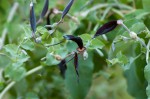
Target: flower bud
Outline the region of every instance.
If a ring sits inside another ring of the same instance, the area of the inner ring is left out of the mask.
[[[86,50],[83,52],[83,58],[85,61],[88,57],[88,54]]]
[[[26,55],[28,55],[26,51],[25,50],[21,50],[22,53]]]
[[[36,42],[39,43],[41,42],[41,37],[37,37],[39,38],[36,38]]]
[[[62,59],[63,58],[59,55],[58,55],[53,56],[57,59],[55,60],[61,61]]]
[[[137,39],[137,34],[136,33],[131,31],[130,33],[130,37],[133,39]]]
[[[123,20],[117,20],[117,24],[119,25],[123,24]]]

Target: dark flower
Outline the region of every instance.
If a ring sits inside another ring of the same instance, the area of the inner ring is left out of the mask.
[[[32,1],[30,4],[30,23],[32,31],[33,37],[35,37],[36,27],[36,19],[34,11],[34,5]]]
[[[79,79],[78,65],[78,55],[79,54],[75,53],[74,60],[74,65],[76,72],[76,73]]]
[[[66,61],[65,59],[61,61],[58,65],[58,66],[60,70],[60,72],[63,78],[65,78],[65,73],[67,68]]]
[[[93,37],[94,38],[100,35],[105,34],[115,29],[117,25],[118,25],[116,19],[115,21],[111,21],[105,24],[99,28]]]
[[[40,18],[43,19],[43,18],[46,14],[47,13],[49,4],[49,0],[45,0],[45,3],[43,9],[41,13]]]
[[[78,46],[81,50],[83,47],[83,43],[81,38],[80,37],[76,37],[72,35],[66,35],[62,37],[66,38],[64,39],[71,40],[77,43]]]
[[[74,1],[75,0],[70,0],[70,1],[63,11],[61,18],[63,19],[70,9]]]

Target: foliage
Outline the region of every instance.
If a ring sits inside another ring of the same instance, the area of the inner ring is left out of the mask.
[[[44,0],[50,4],[47,10],[48,5],[42,0],[1,0],[0,7],[0,33],[1,37],[0,40],[0,99],[60,99],[116,99],[150,99],[150,63],[149,59],[150,45],[150,15],[150,1],[148,0],[73,0],[51,0]],[[30,2],[34,1],[34,9],[31,9]],[[123,23],[119,24],[117,23],[119,19],[123,19]],[[60,64],[62,59],[65,59],[65,65]],[[59,69],[62,69],[61,73],[65,75],[62,77]],[[72,34],[74,38],[67,38]],[[79,53],[81,49],[83,49],[83,54]],[[64,68],[60,68],[60,66],[68,66]],[[48,9],[50,14],[46,14]],[[76,56],[74,57],[74,52],[76,52]],[[85,49],[88,53],[84,53]],[[46,8],[43,8],[44,4]]]

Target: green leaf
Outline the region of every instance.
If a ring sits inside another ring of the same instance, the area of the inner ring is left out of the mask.
[[[21,46],[23,49],[33,51],[35,47],[34,48],[34,43],[30,40],[25,41],[22,45],[21,43]]]
[[[44,34],[46,32],[48,32],[47,29],[41,26],[38,26],[37,29],[37,33]]]
[[[140,56],[138,59],[133,61],[133,63],[127,65],[131,65],[127,67],[131,67],[125,71],[125,76],[127,80],[128,88],[128,92],[137,99],[147,99],[146,93],[145,90],[147,84],[146,84],[143,73],[144,71],[143,69],[145,64],[144,60],[140,59],[142,58]]]
[[[5,71],[4,69],[5,75],[5,77],[8,77],[15,81],[20,81],[23,77],[24,79],[24,77],[26,73],[26,69],[24,67],[23,68],[21,63],[20,63],[14,63],[11,65],[6,67]]]
[[[9,44],[4,46],[5,51],[9,53],[11,56],[15,57],[17,54],[17,49],[18,49],[17,45],[13,44]]]
[[[46,65],[53,66],[51,65],[56,65],[60,62],[56,60],[54,56],[50,53],[47,53],[46,58],[46,63],[45,61]]]
[[[18,56],[16,58],[17,62],[22,63],[22,64],[28,60],[29,58],[29,57],[25,51],[23,49],[19,54],[18,52]]]
[[[127,89],[129,93],[137,99],[147,99],[146,92],[145,87],[146,89],[147,82],[145,80],[144,76],[144,72],[145,60],[140,57],[137,57],[134,61],[132,60],[131,59],[132,63],[131,61],[129,65],[128,63],[126,67],[131,67],[127,69],[126,68],[124,75],[125,73],[125,77],[127,80],[128,89]]]
[[[25,95],[27,93],[28,89],[29,82],[27,82],[27,79],[23,79],[18,82],[16,82],[15,86],[14,84],[15,91],[16,89],[16,93],[18,96],[16,97],[21,97]],[[31,88],[31,87],[30,86],[30,88]]]
[[[87,41],[91,40],[91,35],[87,34],[83,34],[79,36],[83,39],[82,40],[87,42]]]
[[[52,40],[52,38],[48,32],[45,32],[42,36],[42,43],[46,44],[44,43],[46,43],[50,44]]]
[[[117,54],[117,57],[121,63],[126,64],[128,63],[128,58],[120,52]]]
[[[0,55],[0,68],[4,68],[8,66],[12,63],[12,61],[10,57],[2,53]]]
[[[97,39],[93,39],[89,47],[91,49],[97,49],[98,48],[102,49],[104,47],[104,43],[101,41]]]
[[[71,62],[68,64],[67,65],[68,67],[66,73],[65,84],[71,95],[73,99],[84,99],[86,96],[90,88],[92,79],[93,66],[92,57],[93,59],[92,55],[93,56],[90,52],[89,54],[89,58],[87,60],[83,60],[83,58],[81,57],[79,57],[79,82],[78,82],[76,73],[74,68],[74,64]]]
[[[108,59],[106,60],[107,64],[111,66],[114,65],[118,63],[120,63],[120,61],[116,58],[109,60]]]
[[[143,4],[143,7],[144,9],[149,11],[150,9],[150,0],[142,0]]]
[[[144,71],[145,77],[148,83],[148,85],[146,89],[146,93],[148,97],[148,99],[150,98],[150,62],[145,66]]]
[[[137,10],[138,9],[142,9],[143,8],[142,1],[143,0],[134,0],[134,2]]]
[[[32,92],[28,92],[26,95],[26,98],[24,99],[39,99],[38,95],[36,93]]]
[[[4,87],[4,82],[1,82],[0,80],[0,90],[1,92]]]

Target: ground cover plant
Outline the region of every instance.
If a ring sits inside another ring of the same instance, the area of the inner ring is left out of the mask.
[[[150,61],[149,57],[150,47],[150,5],[150,0],[79,0],[13,0],[1,0],[0,7],[0,63],[0,99],[75,99],[150,99]]]

